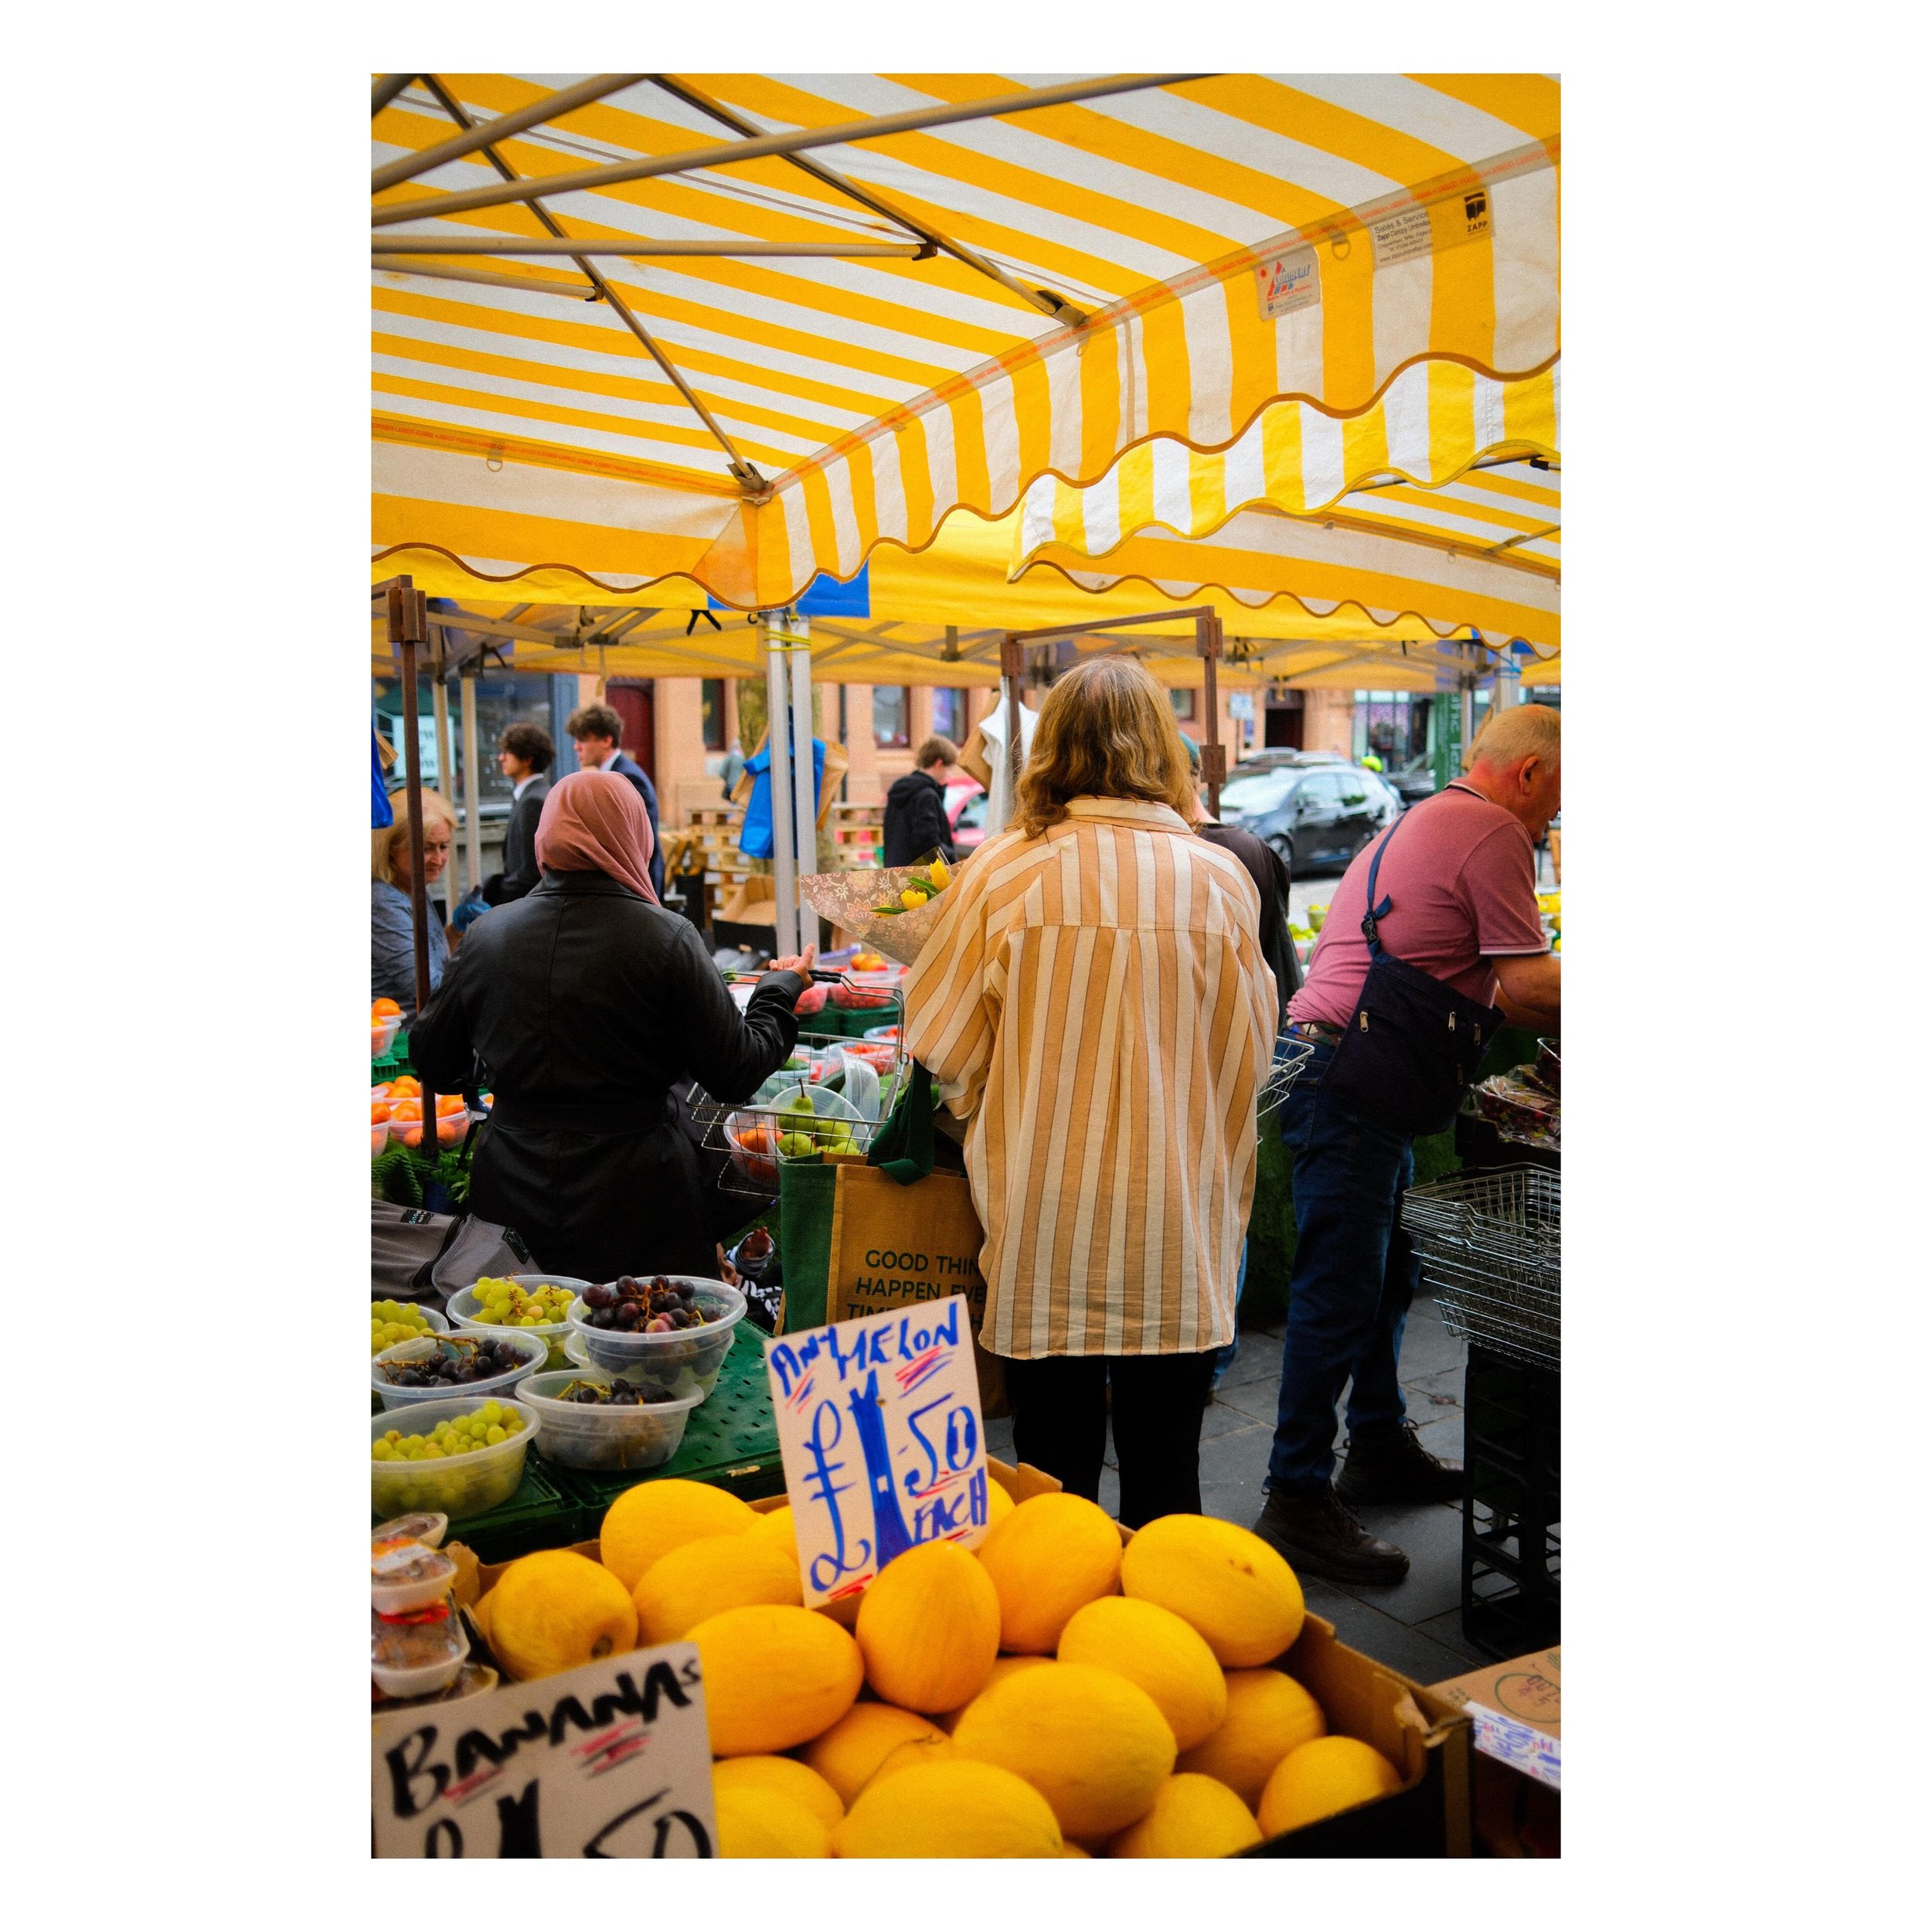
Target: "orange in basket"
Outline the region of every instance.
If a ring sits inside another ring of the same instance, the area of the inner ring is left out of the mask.
[[[393,1017],[400,1017],[402,1010],[398,1002],[389,998],[385,997],[376,999],[372,1005],[372,1021],[379,1022]]]
[[[392,1117],[392,1108],[387,1102],[382,1100],[372,1101],[370,1120],[372,1126],[388,1121]]]
[[[390,1117],[396,1121],[420,1121],[423,1117],[420,1100],[413,1098],[400,1100],[393,1104]]]
[[[406,1074],[398,1077],[391,1084],[392,1097],[419,1096],[422,1091],[420,1080],[415,1076]]]
[[[437,1096],[436,1110],[439,1116],[467,1112],[466,1104],[461,1096],[444,1094]]]

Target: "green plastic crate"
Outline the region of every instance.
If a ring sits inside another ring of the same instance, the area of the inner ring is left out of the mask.
[[[640,1482],[669,1477],[711,1483],[750,1502],[784,1492],[784,1474],[764,1360],[762,1332],[747,1320],[740,1323],[714,1389],[705,1402],[692,1410],[679,1453],[665,1465],[649,1473],[556,1470],[553,1472],[587,1512],[583,1537],[596,1536],[604,1512],[617,1496]]]
[[[391,1050],[387,1056],[371,1060],[371,1086],[379,1085],[412,1070],[409,1060],[409,1036],[406,1030],[398,1032],[392,1043]]]

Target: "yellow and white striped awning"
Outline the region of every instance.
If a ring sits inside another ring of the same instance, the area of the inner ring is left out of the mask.
[[[1434,477],[1458,471],[1480,405],[1458,414],[1449,392],[1541,376],[1557,356],[1558,85],[1545,76],[1206,76],[747,159],[719,157],[718,145],[1105,81],[930,74],[781,77],[428,76],[393,92],[372,122],[376,163],[394,174],[467,123],[488,123],[570,89],[578,102],[378,192],[378,248],[422,240],[423,254],[379,253],[373,271],[376,573],[442,565],[476,594],[610,600],[679,574],[740,609],[784,605],[821,571],[849,577],[879,544],[923,549],[957,507],[1000,516],[1043,475],[1084,488],[1152,437],[1226,450],[1270,403],[1295,398],[1342,440],[1341,468],[1305,468],[1300,504],[1320,509],[1360,479],[1349,450],[1379,435]],[[566,243],[927,250],[896,254],[594,256],[602,297],[566,257],[503,251]],[[616,181],[607,176],[681,154],[700,164]]]

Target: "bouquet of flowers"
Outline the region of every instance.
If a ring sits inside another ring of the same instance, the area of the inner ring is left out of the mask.
[[[800,880],[801,895],[824,917],[887,957],[906,966],[914,963],[935,925],[945,892],[952,882],[951,869],[935,852],[912,866],[818,874]]]

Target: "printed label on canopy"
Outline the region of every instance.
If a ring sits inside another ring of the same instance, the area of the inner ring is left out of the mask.
[[[710,1858],[717,1856],[709,1734],[698,1651],[682,1642],[614,1655],[574,1670],[445,1704],[417,1705],[377,1717],[372,1728],[372,1793],[376,1855],[390,1858]]]
[[[1321,298],[1318,259],[1313,247],[1303,245],[1257,266],[1257,291],[1261,317],[1270,319],[1318,304]]]
[[[975,1545],[988,1527],[988,1474],[970,1321],[965,1299],[955,1295],[909,1312],[894,1311],[767,1339],[767,1366],[807,1605],[855,1596],[893,1557],[918,1543],[943,1539]]]

